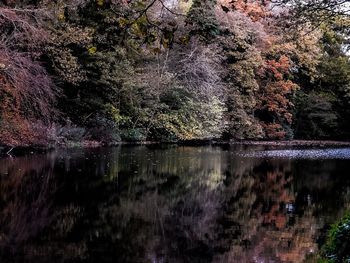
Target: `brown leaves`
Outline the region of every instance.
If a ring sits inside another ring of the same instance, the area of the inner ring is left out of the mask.
[[[0,7],[0,32],[2,36],[0,40],[0,45],[9,47],[14,48],[19,48],[27,50],[33,50],[37,51],[48,39],[48,34],[43,28],[41,22],[45,19],[49,17],[49,12],[43,9],[21,9]]]
[[[293,105],[291,101],[291,95],[295,92],[298,87],[298,85],[287,79],[290,67],[289,57],[282,56],[277,60],[267,60],[266,63],[260,84],[260,92],[257,108],[260,111],[265,112],[265,114],[270,115],[270,121],[263,121],[263,125],[267,137],[273,139],[285,139],[286,131],[284,130],[282,125],[291,125],[293,120],[291,112]]]
[[[219,3],[224,12],[235,11],[239,11],[246,14],[251,20],[255,22],[265,18],[270,15],[267,9],[267,3],[269,1],[257,1],[237,0],[218,0]]]
[[[0,74],[3,85],[0,92],[5,93],[12,99],[12,105],[7,105],[6,110],[18,111],[26,115],[28,118],[40,116],[43,120],[48,120],[54,111],[52,106],[54,103],[57,90],[55,88],[54,84],[47,74],[46,70],[38,63],[33,61],[31,58],[17,52],[4,49],[0,49],[0,62],[6,66],[6,69],[1,72]]]
[[[41,123],[49,123],[57,114],[54,107],[56,97],[59,93],[45,69],[37,60],[41,53],[44,45],[48,41],[49,35],[44,29],[43,24],[43,20],[47,18],[48,14],[45,10],[39,9],[21,9],[0,7],[0,32],[2,36],[0,40],[0,123],[0,142],[15,145],[20,144],[25,145],[40,141],[38,135],[39,133],[34,124],[39,118]]]

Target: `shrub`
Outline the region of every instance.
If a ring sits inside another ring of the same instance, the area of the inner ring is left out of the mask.
[[[321,253],[323,257],[326,262],[333,263],[350,262],[350,213],[348,213],[337,223],[332,226],[329,232],[327,241],[323,248]]]
[[[139,142],[144,141],[147,139],[147,134],[146,129],[138,128],[134,128],[132,129],[126,129],[121,131],[121,138],[125,141]]]
[[[120,132],[116,122],[100,114],[98,114],[92,117],[91,117],[87,123],[88,131],[90,139],[103,142],[108,144],[112,144],[120,141],[121,140],[120,136]]]

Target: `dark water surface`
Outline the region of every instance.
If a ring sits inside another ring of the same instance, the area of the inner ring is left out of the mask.
[[[0,159],[0,262],[120,262],[127,263],[150,262],[155,263],[180,262],[302,262],[310,253],[317,252],[324,239],[327,228],[340,217],[350,206],[350,149],[329,149],[295,150],[271,149],[266,151],[261,147],[218,147],[210,146],[200,147],[154,146],[123,146],[114,148],[58,150],[50,153]]]

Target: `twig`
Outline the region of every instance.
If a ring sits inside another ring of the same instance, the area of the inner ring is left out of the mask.
[[[167,7],[165,3],[161,0],[159,0],[159,1],[163,7],[165,9],[169,12],[174,15],[186,17],[186,15],[181,13],[178,13],[174,11]]]
[[[13,156],[9,153],[16,147],[13,147],[8,151],[5,153],[11,157]]]

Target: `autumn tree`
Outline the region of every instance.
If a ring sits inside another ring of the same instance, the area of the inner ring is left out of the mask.
[[[40,136],[45,136],[45,125],[49,124],[56,112],[54,108],[55,100],[58,90],[55,86],[40,62],[40,57],[44,45],[48,39],[48,35],[43,26],[43,20],[48,18],[48,14],[43,10],[31,9],[29,8],[24,10],[6,7],[0,7],[0,29],[2,36],[0,43],[0,93],[1,107],[0,111],[1,117],[0,139],[2,143],[15,145],[20,144],[42,143]]]

